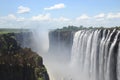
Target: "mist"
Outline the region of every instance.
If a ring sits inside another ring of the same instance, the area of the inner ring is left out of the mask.
[[[47,53],[48,49],[49,49],[49,45],[48,32],[47,30],[42,30],[39,28],[35,29],[31,29],[32,35],[31,34],[32,40],[32,49],[37,52],[39,52],[37,53],[41,55]]]
[[[119,34],[120,32],[116,30],[93,30],[81,30],[76,32],[72,35],[68,32],[63,32],[57,31],[59,32],[54,32],[54,31],[50,33],[48,30],[42,31],[39,29],[36,29],[32,30],[32,44],[33,48],[31,48],[39,54],[39,55],[43,57],[43,61],[46,67],[49,74],[51,80],[93,80],[110,80],[110,78],[114,79],[118,75],[113,75],[116,74],[117,74],[115,70],[116,66],[120,66],[118,64],[116,65],[114,61],[114,63],[110,60],[116,59],[115,56],[110,56],[112,55],[110,54],[115,55],[114,53],[118,54],[120,52],[116,50],[120,48],[118,47],[117,40],[118,38],[119,40]],[[70,48],[70,44],[72,42],[71,46]],[[113,40],[113,42],[110,41]]]
[[[32,50],[36,52],[41,56],[43,57],[43,61],[47,69],[48,73],[50,77],[50,80],[73,80],[73,77],[72,79],[74,73],[74,77],[75,78],[77,78],[77,76],[75,76],[76,74],[77,75],[74,71],[70,65],[70,57],[71,53],[68,51],[68,47],[64,45],[64,43],[65,42],[61,41],[58,42],[54,40],[51,42],[57,43],[53,45],[52,44],[52,49],[50,49],[50,45],[51,45],[49,42],[49,30],[42,30],[39,28],[35,29],[31,29],[32,34],[31,36],[32,42],[29,44],[33,45],[31,46]],[[55,45],[58,44],[60,45]],[[75,79],[74,80],[76,80],[78,79]],[[61,47],[62,45],[62,49]]]

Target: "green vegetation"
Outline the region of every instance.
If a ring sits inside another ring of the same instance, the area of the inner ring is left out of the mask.
[[[0,34],[1,34],[14,33],[12,32],[16,33],[25,32],[27,32],[30,30],[28,29],[12,29],[8,28],[10,29],[6,28],[0,28]]]
[[[1,73],[0,78],[2,80],[10,80],[5,78],[11,78],[9,77],[13,76],[11,80],[44,80],[49,80],[49,77],[46,69],[44,65],[43,66],[43,61],[42,57],[38,55],[38,54],[34,52],[29,48],[24,48],[20,47],[20,46],[17,42],[16,40],[15,33],[10,33],[6,34],[0,34],[0,75]],[[2,74],[7,77],[3,77],[1,76]],[[14,73],[12,72],[10,71],[14,71]],[[24,79],[24,75],[26,78]],[[19,77],[19,79],[15,79],[17,78]],[[25,73],[28,72],[30,73]],[[8,75],[11,74],[10,76]],[[28,78],[30,77],[31,79]],[[17,73],[17,77],[16,75]],[[10,74],[7,74],[8,73]]]
[[[58,28],[59,29],[55,29],[55,31],[75,31],[87,29],[120,29],[120,26],[112,27],[102,27],[104,26],[98,27],[92,27],[94,26],[86,27],[82,26],[82,25],[78,27],[79,26],[75,26],[71,25],[70,26],[64,27],[60,29]]]
[[[56,29],[56,31],[76,31],[80,29],[85,29],[85,27],[81,26],[80,27],[74,26],[67,26],[69,27],[64,27],[61,29]]]

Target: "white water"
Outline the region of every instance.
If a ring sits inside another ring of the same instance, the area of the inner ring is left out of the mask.
[[[84,76],[86,77],[81,80],[116,80],[116,78],[120,78],[117,75],[116,70],[114,70],[117,68],[118,72],[120,74],[118,69],[120,69],[114,66],[116,66],[115,62],[115,58],[114,55],[118,54],[119,56],[120,52],[120,51],[115,51],[115,47],[118,43],[118,37],[120,32],[115,30],[114,29],[111,33],[109,30],[103,30],[101,33],[101,30],[83,30],[84,31],[80,31],[76,32],[75,37],[74,35],[74,40],[72,49],[71,64],[74,70],[75,67],[78,71],[79,70],[78,72]],[[119,62],[120,62],[118,58],[118,63],[116,64],[120,64]],[[76,80],[80,80],[80,77],[79,79]],[[113,35],[114,33],[115,35],[115,36]],[[111,40],[112,38],[113,40],[113,41]],[[74,78],[73,80],[75,80]],[[119,49],[119,46],[118,47]],[[116,52],[118,53],[115,53]]]
[[[120,80],[119,75],[120,77],[120,59],[119,61],[120,55],[120,42],[117,51],[115,51],[115,46],[118,45],[118,39],[120,32],[116,30],[111,31],[109,30],[81,30],[77,32],[76,32],[73,39],[73,44],[71,52],[71,60],[67,62],[63,61],[66,59],[56,60],[57,56],[54,56],[53,58],[52,54],[47,53],[43,54],[41,54],[44,60],[44,63],[47,68],[51,80],[117,80],[114,78],[118,78],[116,79]],[[41,41],[43,41],[41,44],[40,40],[43,39],[43,37],[41,39],[40,31],[33,33],[35,45],[35,52],[36,50],[39,54],[41,49],[39,46],[44,44],[44,48],[46,48],[46,44],[49,42],[46,40],[48,37]],[[115,58],[114,55],[117,54],[118,54],[117,59],[117,67],[114,66],[116,65],[114,62]],[[35,36],[38,34],[39,34],[39,36]],[[45,52],[47,49],[44,49],[46,50],[42,52]],[[114,76],[113,74],[118,74]],[[116,69],[117,71],[113,70]],[[45,41],[47,41],[47,42],[43,42]],[[115,53],[116,52],[118,53]]]

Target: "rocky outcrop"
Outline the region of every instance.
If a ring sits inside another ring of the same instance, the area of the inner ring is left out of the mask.
[[[49,80],[49,77],[46,69],[44,65],[43,66],[43,61],[41,55],[40,57],[37,53],[33,52],[30,48],[25,48],[19,47],[21,46],[17,43],[15,34],[13,33],[7,33],[9,34],[4,34],[0,35],[0,80]]]

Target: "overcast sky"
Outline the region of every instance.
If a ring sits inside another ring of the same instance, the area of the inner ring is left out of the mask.
[[[92,26],[98,27],[99,26],[111,27],[112,26],[120,26],[120,0],[0,0],[0,28],[26,28],[31,27],[29,28],[39,27],[42,29],[49,29],[66,26],[71,25],[79,26],[82,25],[87,27]]]

